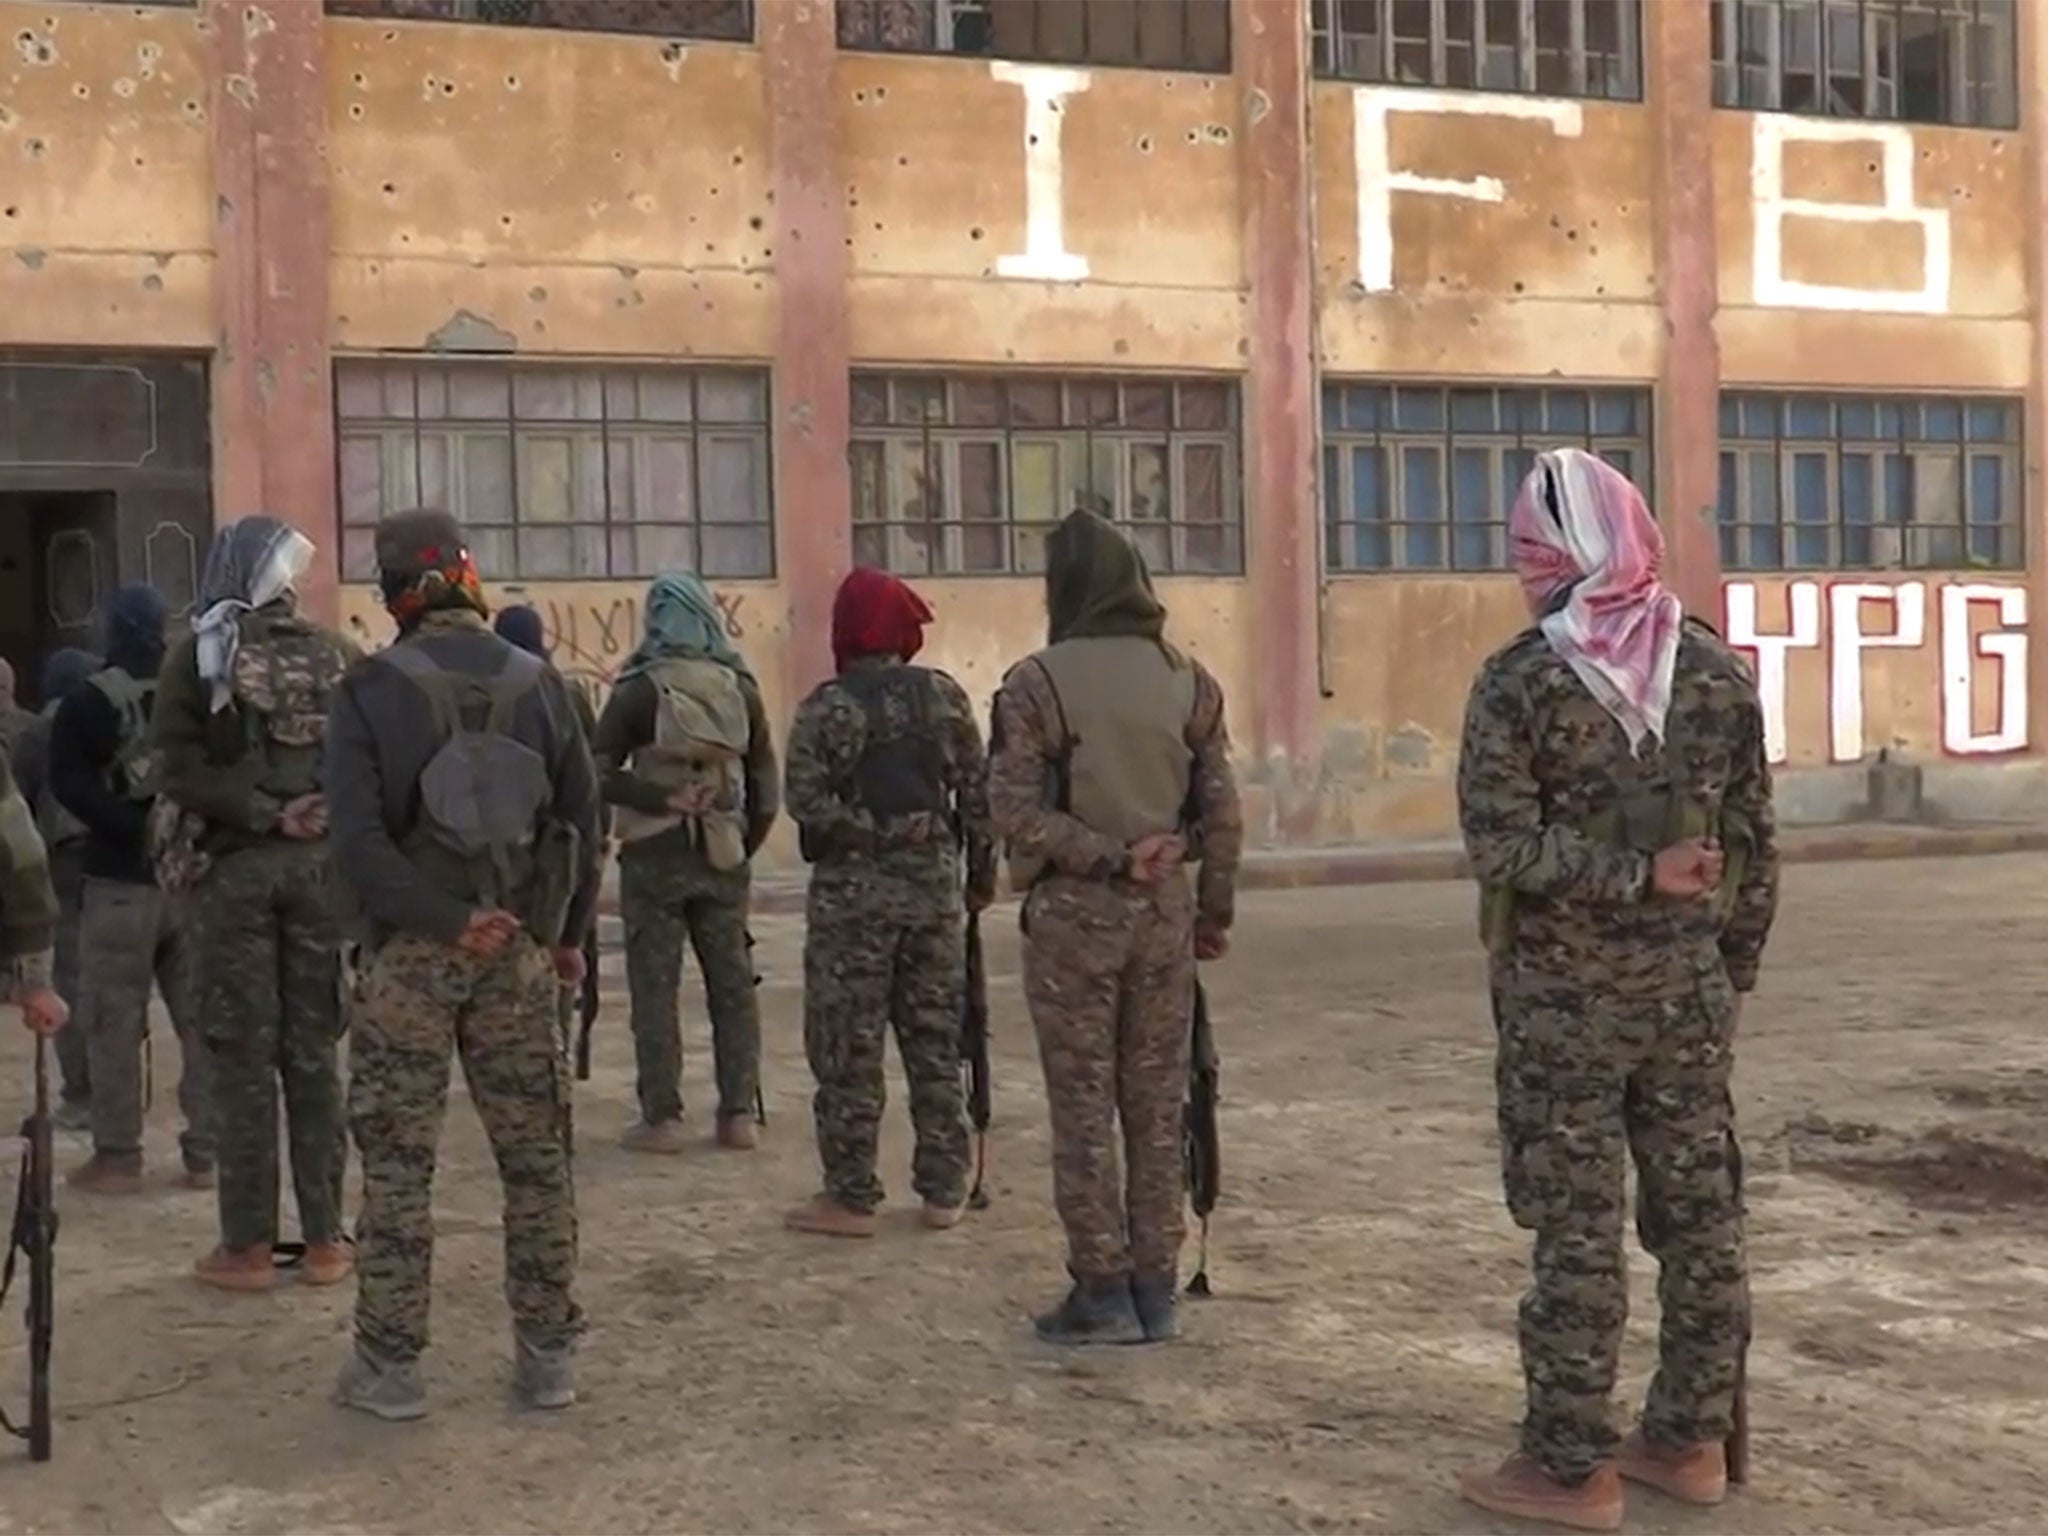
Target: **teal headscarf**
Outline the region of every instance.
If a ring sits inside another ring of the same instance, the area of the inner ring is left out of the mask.
[[[620,680],[645,672],[660,660],[678,657],[706,658],[718,661],[751,678],[751,671],[727,638],[724,617],[709,589],[696,574],[684,572],[663,574],[653,581],[646,596],[643,639],[617,675]]]

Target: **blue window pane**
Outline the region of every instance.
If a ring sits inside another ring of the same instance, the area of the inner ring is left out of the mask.
[[[1390,515],[1390,502],[1385,449],[1376,447],[1356,447],[1351,450],[1352,498],[1351,517],[1358,522],[1384,522]]]
[[[1534,449],[1512,448],[1504,451],[1502,455],[1502,506],[1511,508],[1523,482],[1534,468],[1536,454]]]
[[[1971,456],[1970,465],[1968,519],[1972,524],[1995,524],[2001,521],[2004,510],[2004,461],[1996,455],[1977,454]]]
[[[1604,435],[1628,435],[1636,431],[1636,398],[1633,393],[1621,391],[1601,391],[1593,397],[1593,423],[1595,432]]]
[[[1494,396],[1492,391],[1481,389],[1458,389],[1450,392],[1450,418],[1453,431],[1492,432],[1495,426]]]
[[[1829,541],[1827,525],[1830,514],[1827,458],[1823,454],[1801,453],[1792,456],[1793,516],[1797,525],[1793,532],[1793,557],[1795,563],[1804,566],[1822,566],[1829,563]]]
[[[1788,400],[1786,409],[1787,435],[1792,437],[1823,438],[1831,436],[1833,429],[1831,402],[1824,398],[1794,396]]]
[[[1874,439],[1878,432],[1878,414],[1875,402],[1867,399],[1844,399],[1837,404],[1841,438],[1852,441]]]
[[[1741,400],[1742,435],[1753,437],[1772,437],[1778,434],[1779,416],[1777,399],[1769,396],[1743,396]]]
[[[1587,398],[1583,392],[1572,390],[1554,390],[1547,394],[1547,429],[1552,432],[1585,435],[1589,430],[1589,416]]]
[[[1774,526],[1751,527],[1748,531],[1749,558],[1746,563],[1749,568],[1766,570],[1782,568],[1784,564],[1782,530]]]
[[[1843,546],[1842,567],[1850,569],[1874,567],[1876,563],[1873,551],[1874,530],[1867,526],[1852,526],[1843,529]]]
[[[1403,563],[1410,568],[1438,568],[1444,566],[1443,525],[1446,507],[1441,450],[1428,447],[1405,447],[1401,459],[1402,485],[1401,511],[1407,525],[1404,531]]]
[[[1344,420],[1347,430],[1378,431],[1385,425],[1387,398],[1390,392],[1385,386],[1355,386],[1345,390]]]
[[[1343,419],[1343,406],[1345,392],[1341,386],[1326,384],[1322,391],[1322,425],[1326,431],[1340,429]]]
[[[1911,520],[1913,504],[1913,476],[1911,456],[1904,454],[1885,455],[1884,470],[1885,504],[1881,521],[1894,525],[1903,525]]]
[[[1740,435],[1740,418],[1739,403],[1737,397],[1723,393],[1719,401],[1719,431],[1724,438]]]
[[[1531,389],[1505,389],[1498,392],[1501,430],[1519,432],[1538,432],[1542,430],[1542,392]]]
[[[1879,400],[1876,404],[1878,423],[1878,436],[1883,439],[1894,440],[1904,437],[1904,407],[1896,400]]]
[[[1414,431],[1441,430],[1443,425],[1445,391],[1439,389],[1421,388],[1401,388],[1396,392],[1394,406],[1394,424],[1398,429]]]
[[[1724,524],[1733,524],[1738,518],[1738,485],[1737,454],[1724,451],[1719,455],[1718,500],[1718,511],[1719,521]]]
[[[1979,441],[2011,441],[2011,407],[2003,402],[1975,402],[1968,407],[1968,426],[1970,438]]]
[[[1971,564],[1992,565],[2000,562],[2000,531],[1996,527],[1972,526],[1968,534],[1968,553]]]
[[[1356,568],[1363,570],[1385,570],[1393,568],[1391,530],[1385,526],[1371,527],[1354,525],[1355,553]]]
[[[1871,455],[1846,453],[1841,458],[1840,472],[1841,480],[1840,495],[1844,520],[1850,524],[1868,524],[1876,521],[1874,463]]]
[[[1925,401],[1922,408],[1922,432],[1925,437],[1938,441],[1956,441],[1962,436],[1962,420],[1961,409],[1954,401]]]
[[[1740,569],[1744,567],[1739,551],[1738,531],[1734,528],[1725,526],[1719,530],[1720,562],[1724,570]]]
[[[1609,448],[1600,451],[1599,456],[1622,474],[1640,487],[1640,483],[1636,478],[1635,454],[1631,451],[1625,449]]]
[[[1754,452],[1748,455],[1749,506],[1747,519],[1754,523],[1776,523],[1779,517],[1779,466],[1775,456],[1764,452]]]
[[[1321,488],[1325,519],[1333,524],[1342,520],[1342,502],[1341,463],[1339,450],[1335,446],[1326,444],[1322,451]]]
[[[1494,529],[1487,525],[1498,518],[1492,491],[1491,450],[1464,448],[1453,451],[1452,520],[1461,525],[1454,531],[1452,564],[1460,569],[1480,569],[1494,567]]]

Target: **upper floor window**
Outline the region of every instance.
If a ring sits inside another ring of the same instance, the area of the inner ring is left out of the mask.
[[[1516,494],[1542,449],[1571,446],[1595,452],[1647,490],[1651,472],[1648,390],[1624,388],[1452,386],[1331,381],[1323,389],[1323,488],[1327,565],[1334,571],[1507,570],[1506,523]]]
[[[2024,561],[2020,401],[1985,397],[1872,397],[1731,393],[1722,395],[1719,508],[1721,563],[1730,570],[2018,568]]]
[[[1312,0],[1315,67],[1319,74],[1357,82],[1629,100],[1641,99],[1640,0]]]
[[[1043,570],[1045,535],[1085,495],[1101,498],[1156,572],[1236,572],[1242,568],[1237,389],[1233,382],[1212,379],[884,374],[857,373],[853,378],[851,447],[855,560],[906,574],[1005,573]]]
[[[1230,69],[1230,0],[838,0],[838,40],[843,48],[988,56],[1020,60],[1221,72]]]
[[[2016,22],[2014,0],[1712,0],[1715,101],[1721,106],[1832,116],[2007,128],[2017,126]]]
[[[730,578],[773,573],[766,370],[607,367],[345,360],[335,366],[344,576],[364,580],[373,575],[372,530],[381,517],[416,506],[444,507],[463,520],[485,579],[644,577],[672,569]]]
[[[576,30],[746,41],[753,37],[751,0],[326,0],[326,9],[333,14],[419,20],[462,21]]]

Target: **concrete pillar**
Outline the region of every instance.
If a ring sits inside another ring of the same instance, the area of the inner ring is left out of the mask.
[[[305,579],[303,595],[314,612],[333,620],[340,558],[329,327],[330,231],[322,7],[307,0],[208,0],[207,17],[213,32],[209,97],[217,198],[216,274],[219,335],[212,365],[214,514],[218,525],[261,510],[291,523],[314,540],[322,554]]]
[[[1249,341],[1244,424],[1247,568],[1252,609],[1249,633],[1258,688],[1249,703],[1251,740],[1272,793],[1273,828],[1282,842],[1306,839],[1315,825],[1321,706],[1319,675],[1320,523],[1316,501],[1317,378],[1312,277],[1312,159],[1309,141],[1307,0],[1234,0],[1231,14],[1234,69],[1244,108],[1241,156]]]
[[[1710,9],[1705,0],[1659,0],[1642,8],[1647,97],[1656,145],[1656,253],[1665,342],[1653,399],[1657,490],[1654,499],[1667,540],[1666,578],[1689,610],[1719,627],[1722,616],[1717,518],[1719,354],[1715,323],[1719,301],[1713,166],[1713,107]]]
[[[775,209],[774,263],[780,310],[773,367],[775,488],[778,564],[790,611],[789,682],[797,695],[831,672],[828,614],[836,584],[851,564],[851,487],[848,457],[850,424],[847,219],[835,91],[836,25],[832,0],[778,0],[756,7],[769,109]]]

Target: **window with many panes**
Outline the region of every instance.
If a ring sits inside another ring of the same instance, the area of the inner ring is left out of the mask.
[[[495,362],[338,361],[336,393],[344,572],[353,580],[373,575],[372,530],[382,516],[417,506],[445,507],[462,519],[487,579],[643,577],[674,569],[731,579],[773,573],[767,372],[753,369],[507,365]]]
[[[1086,496],[1102,499],[1157,572],[1235,572],[1242,569],[1237,389],[1227,380],[1128,377],[968,376],[863,373],[853,376],[851,454],[855,560],[906,574],[1025,572],[1043,570],[1045,535]]]
[[[504,25],[746,41],[753,36],[751,0],[325,0],[330,14],[417,20],[464,21]]]
[[[1323,388],[1323,487],[1327,565],[1336,571],[1497,570],[1508,568],[1506,521],[1517,492],[1541,450],[1569,446],[1589,449],[1644,486],[1651,474],[1649,392],[1643,389],[1399,384],[1330,381]]]
[[[837,0],[838,38],[843,48],[1003,57],[1008,59],[1219,72],[1230,69],[1229,0]]]
[[[1313,0],[1313,45],[1318,74],[1357,82],[1630,100],[1641,99],[1640,25],[1642,0]]]
[[[2018,399],[1730,393],[1720,399],[1720,556],[1724,568],[1741,570],[2017,568],[2024,562],[2021,403]]]
[[[1717,105],[1818,115],[2009,128],[2017,124],[2016,24],[2014,0],[1711,0]]]

